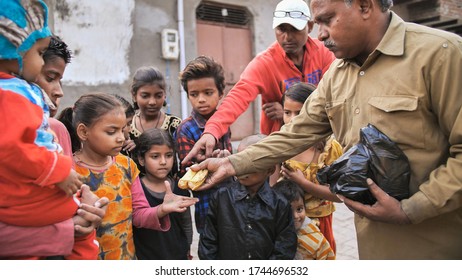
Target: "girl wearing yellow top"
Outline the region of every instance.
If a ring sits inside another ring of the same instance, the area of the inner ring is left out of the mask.
[[[306,216],[312,219],[329,242],[334,252],[336,252],[336,246],[332,226],[332,215],[335,210],[334,202],[341,202],[336,195],[330,192],[328,186],[323,185],[319,185],[316,176],[317,171],[325,165],[329,165],[342,155],[342,147],[332,136],[324,141],[320,142],[307,150],[284,162],[281,168],[281,175],[285,178],[290,180],[296,183],[302,187],[305,193],[304,198],[306,212]],[[301,83],[297,83],[292,86],[285,92],[282,100],[283,104],[284,113],[283,117],[284,123],[288,123],[291,119],[299,114],[303,104],[310,94],[315,90],[315,86],[311,84]]]

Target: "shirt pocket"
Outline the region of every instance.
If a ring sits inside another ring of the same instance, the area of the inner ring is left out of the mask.
[[[350,126],[350,122],[347,122],[349,118],[345,117],[349,113],[347,103],[345,99],[340,101],[334,101],[326,103],[326,107],[325,110],[333,132],[336,138],[341,139],[345,139],[346,134],[347,136],[348,129]]]
[[[405,95],[395,95],[393,96],[378,96],[372,97],[368,100],[368,104],[371,105],[371,123],[375,125],[392,140],[398,144],[416,148],[425,148],[425,143],[423,131],[423,118],[421,113],[419,110],[419,101],[417,97]]]

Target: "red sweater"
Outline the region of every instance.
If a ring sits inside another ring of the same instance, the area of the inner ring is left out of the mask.
[[[335,58],[333,54],[318,40],[309,37],[305,46],[303,73],[299,71],[292,61],[286,55],[284,51],[278,42],[273,43],[269,48],[255,57],[249,64],[241,75],[240,79],[236,84],[229,92],[218,109],[208,121],[205,127],[204,133],[211,133],[217,139],[221,138],[228,130],[229,126],[248,108],[250,102],[256,99],[257,95],[261,94],[262,100],[262,104],[273,102],[281,102],[282,96],[286,89],[291,85],[297,82],[308,82],[317,85],[325,72]],[[262,111],[260,127],[261,133],[269,135],[271,132],[279,130],[281,126],[281,122],[271,120]]]
[[[58,147],[50,141],[46,131],[48,125],[46,115],[43,110],[44,106],[41,89],[34,85],[4,73],[0,73],[0,209],[0,221],[8,224],[22,226],[43,226],[63,221],[72,217],[77,209],[77,205],[71,197],[66,196],[64,192],[53,185],[62,181],[69,175],[72,164],[72,159],[50,149]]]

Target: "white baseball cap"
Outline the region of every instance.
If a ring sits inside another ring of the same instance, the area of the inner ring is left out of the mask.
[[[278,3],[273,14],[273,29],[282,24],[286,23],[291,25],[297,29],[302,30],[306,25],[311,16],[309,8],[306,2],[302,0],[283,0]],[[295,13],[299,11],[301,13]]]

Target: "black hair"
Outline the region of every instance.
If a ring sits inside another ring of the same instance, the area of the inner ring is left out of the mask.
[[[284,105],[285,99],[288,98],[297,102],[304,104],[306,100],[316,88],[317,87],[313,84],[301,82],[294,84],[287,89],[282,98],[282,105]],[[324,149],[326,142],[325,140],[321,140],[314,145],[314,148],[322,152]]]
[[[383,12],[385,12],[389,10],[393,5],[393,0],[376,0],[376,2],[380,5],[382,13]],[[345,3],[349,6],[351,6],[353,1],[354,0],[344,0]]]
[[[126,99],[120,95],[116,94],[111,94],[114,96],[120,101],[125,109],[125,114],[127,118],[135,115],[135,110],[130,102]]]
[[[207,56],[199,56],[188,63],[184,70],[180,74],[179,79],[180,77],[181,84],[184,90],[188,93],[187,81],[194,80],[204,78],[213,78],[214,80],[220,96],[224,95],[225,84],[225,80],[223,67],[212,58]]]
[[[77,129],[78,124],[82,123],[89,127],[96,122],[100,118],[118,107],[122,109],[124,108],[120,101],[112,95],[105,93],[96,92],[94,93],[88,93],[83,95],[75,102],[74,107],[67,107],[61,112],[58,118],[67,128],[71,137],[72,148],[72,152],[75,152],[81,149],[81,142],[77,134],[76,127]]]
[[[273,185],[272,189],[286,198],[287,201],[292,202],[293,202],[300,199],[304,200],[304,192],[302,188],[296,183],[290,180],[284,179],[280,181]]]
[[[285,99],[286,97],[303,104],[306,100],[316,88],[316,86],[312,84],[308,83],[300,82],[290,86],[283,95],[282,98],[282,105],[284,105]]]
[[[50,42],[48,47],[46,51],[44,52],[43,57],[45,63],[50,60],[56,57],[62,58],[64,60],[65,64],[67,64],[71,62],[72,54],[71,50],[69,49],[67,44],[63,42],[61,38],[55,35],[54,35],[50,37]]]
[[[164,76],[158,68],[151,66],[145,66],[137,69],[133,77],[131,87],[131,93],[134,98],[138,90],[142,87],[146,85],[158,85],[166,93],[166,82]],[[135,110],[139,109],[138,105],[134,100],[134,108]],[[168,105],[165,100],[163,106]]]
[[[137,143],[136,150],[137,156],[143,158],[148,151],[150,150],[153,145],[165,145],[170,148],[175,152],[175,145],[171,135],[165,130],[157,128],[151,128],[146,130],[137,138],[136,143]]]

